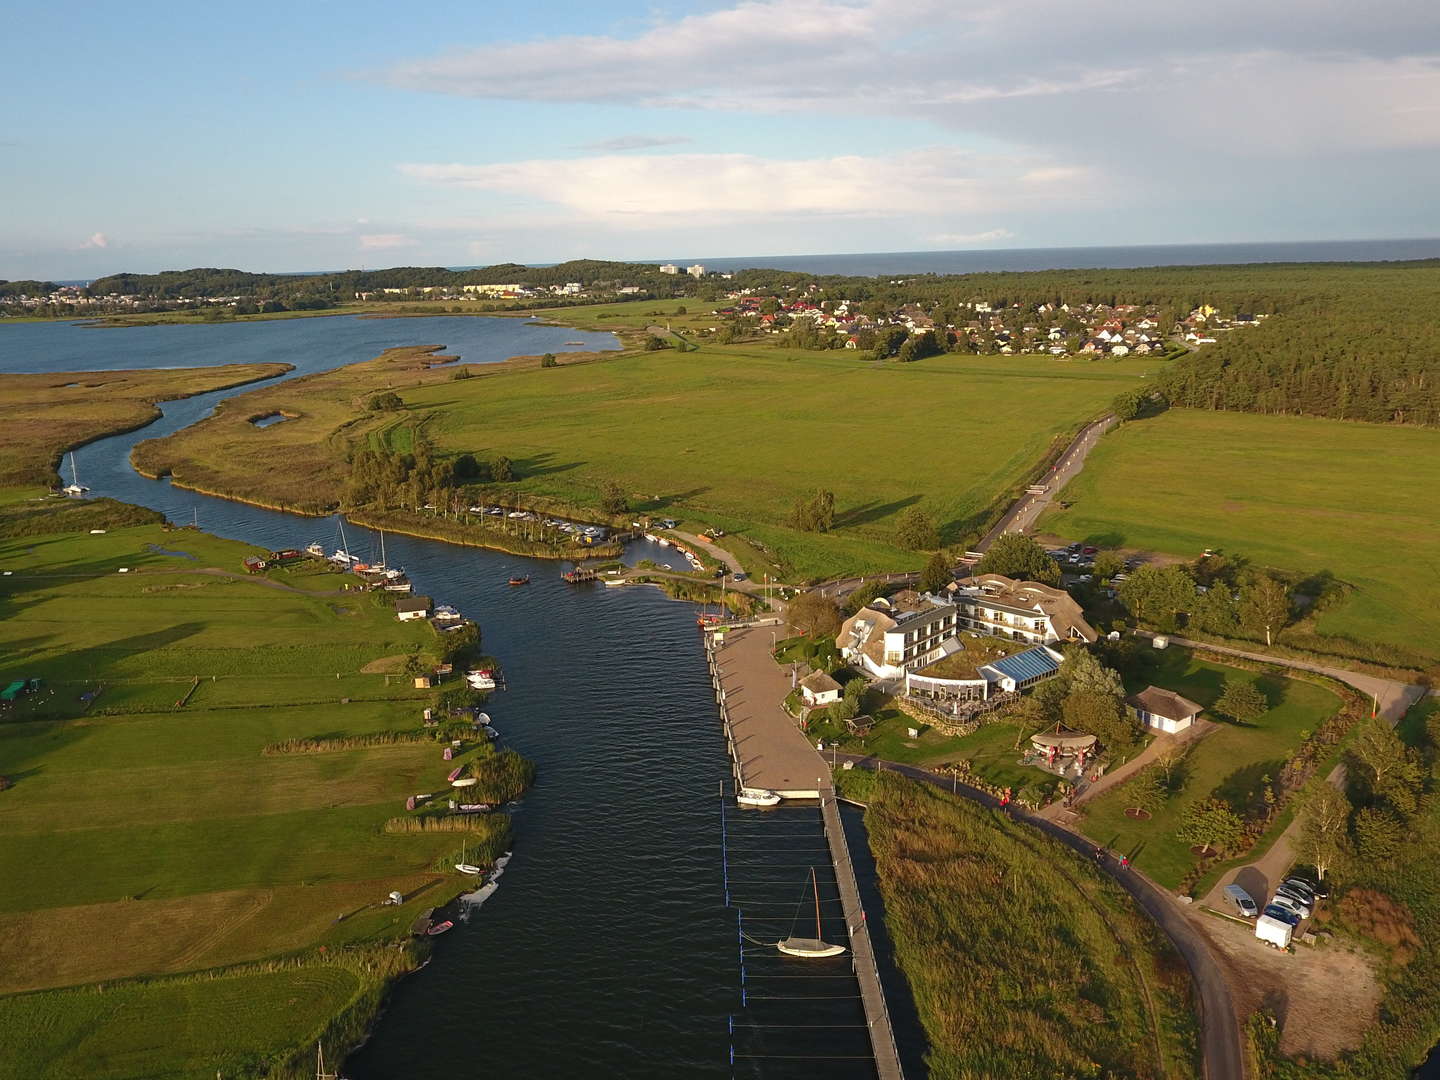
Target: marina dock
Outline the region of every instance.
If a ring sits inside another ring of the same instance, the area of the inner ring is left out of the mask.
[[[865,915],[827,763],[781,704],[792,688],[789,674],[772,659],[774,638],[788,634],[788,627],[776,620],[706,633],[706,649],[717,699],[729,746],[737,787],[765,788],[791,800],[818,800],[849,939],[853,971],[858,984],[878,1080],[902,1080],[903,1072]]]

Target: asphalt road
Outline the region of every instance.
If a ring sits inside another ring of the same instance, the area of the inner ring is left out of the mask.
[[[1101,865],[1170,938],[1187,963],[1200,1003],[1201,1039],[1205,1080],[1243,1080],[1245,1073],[1241,1036],[1226,979],[1205,938],[1191,923],[1177,901],[1136,871],[1121,868],[1117,859],[1107,856]],[[1000,807],[997,799],[983,791],[916,767],[853,754],[836,754],[835,758],[869,768],[881,767],[958,794],[992,809]],[[1006,809],[1014,819],[1026,822],[1086,858],[1093,859],[1095,845],[1091,841],[1059,825],[1012,806]]]
[[[1029,531],[1043,511],[1049,507],[1071,478],[1082,469],[1086,458],[1104,433],[1118,421],[1114,415],[1107,415],[1082,429],[1054,465],[1044,480],[1045,492],[1039,495],[1023,494],[974,549],[983,553],[1002,535],[1012,532],[1024,533]]]

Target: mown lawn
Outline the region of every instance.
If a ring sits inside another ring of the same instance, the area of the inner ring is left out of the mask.
[[[1129,856],[1134,864],[1163,886],[1175,888],[1197,860],[1175,834],[1188,807],[1208,797],[1221,798],[1239,811],[1253,803],[1268,777],[1274,779],[1308,733],[1315,730],[1342,705],[1337,695],[1315,684],[1229,667],[1194,658],[1188,651],[1174,648],[1143,654],[1144,666],[1126,681],[1131,692],[1152,684],[1176,691],[1207,708],[1215,702],[1227,681],[1254,684],[1266,694],[1272,707],[1258,720],[1244,726],[1204,714],[1220,727],[1193,743],[1180,772],[1182,781],[1166,805],[1147,820],[1139,821],[1126,817],[1123,811],[1133,803],[1124,783],[1084,804],[1083,831],[1097,842]]]
[[[476,832],[385,832],[412,792],[437,790],[449,768],[436,741],[336,747],[313,753],[264,753],[266,747],[289,740],[420,732],[422,710],[433,696],[381,670],[436,643],[428,625],[397,622],[389,596],[340,591],[344,578],[298,568],[254,579],[205,573],[236,568],[250,548],[193,532],[154,525],[0,541],[0,681],[40,677],[42,691],[0,711],[0,770],[13,782],[0,801],[0,993],[112,982],[106,993],[61,991],[0,999],[0,1076],[191,1076],[289,1056],[359,994],[372,995],[381,977],[369,966],[317,975],[334,993],[293,973],[132,984],[127,977],[169,975],[402,936],[418,912],[453,897],[461,880],[451,867],[463,844],[501,844],[508,822],[502,814],[477,821]],[[215,1032],[189,1018],[244,1012]],[[399,908],[378,906],[392,888],[408,898]],[[7,1018],[33,1014],[38,1035]],[[308,994],[304,1008],[285,1007],[296,994]],[[184,707],[178,705],[197,676],[201,682]],[[175,1031],[158,1037],[167,1013]]]
[[[987,1077],[1037,1077],[1188,1078],[1197,1075],[1195,1035],[1185,966],[1162,936],[1114,883],[1068,849],[1003,815],[892,773],[873,774],[857,771],[836,774],[843,793],[866,803],[865,821],[897,959],[910,984],[930,1046],[926,1061],[935,1080]]]
[[[1172,409],[1155,418],[1127,425],[1103,438],[1064,495],[1071,508],[1046,515],[1040,526],[1068,539],[1196,557],[1208,546],[1244,556],[1254,563],[1309,574],[1328,571],[1355,588],[1350,598],[1317,618],[1318,633],[1375,645],[1373,659],[1431,664],[1440,660],[1440,437],[1435,429],[1302,418]]]
[[[681,517],[688,531],[712,524],[765,545],[794,576],[806,578],[918,566],[924,556],[895,546],[893,534],[899,513],[916,504],[935,517],[949,541],[959,540],[982,520],[988,506],[1023,479],[1054,441],[1067,435],[1156,366],[1148,361],[1061,361],[1046,357],[937,357],[913,364],[875,364],[841,353],[802,352],[769,346],[706,346],[693,353],[661,352],[420,388],[405,394],[410,411],[425,418],[424,430],[444,451],[510,456],[521,475],[520,492],[594,506],[602,482],[613,479],[630,492],[633,508]],[[795,501],[821,487],[836,493],[836,524],[828,535],[798,533],[787,525]]]

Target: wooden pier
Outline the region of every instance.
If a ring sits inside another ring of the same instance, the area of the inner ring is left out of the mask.
[[[706,650],[720,713],[727,737],[737,787],[764,788],[789,799],[818,800],[846,923],[854,971],[859,986],[878,1080],[903,1080],[903,1073],[854,871],[827,763],[781,704],[792,688],[790,677],[773,659],[773,639],[787,629],[783,626],[754,625],[706,634]]]

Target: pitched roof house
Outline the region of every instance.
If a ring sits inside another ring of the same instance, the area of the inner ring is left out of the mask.
[[[1189,728],[1199,714],[1203,711],[1203,707],[1174,692],[1153,685],[1140,692],[1127,698],[1127,702],[1135,711],[1138,719],[1147,727],[1161,732],[1173,734]]]
[[[1043,644],[1055,641],[1079,640],[1089,643],[1096,641],[1099,636],[1086,620],[1079,604],[1064,590],[1033,581],[1018,581],[998,574],[984,574],[962,579],[951,586],[951,602],[957,610],[960,626],[1003,637]]]

